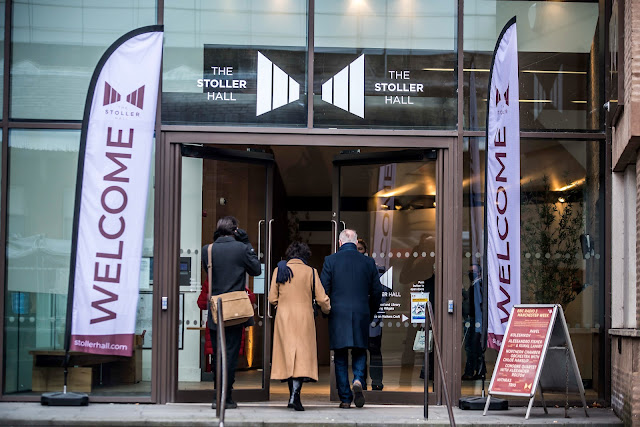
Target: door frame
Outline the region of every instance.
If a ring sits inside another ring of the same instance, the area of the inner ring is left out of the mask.
[[[442,290],[440,298],[433,302],[445,308],[449,299],[454,301],[454,314],[447,314],[445,310],[438,310],[437,320],[443,335],[438,337],[443,357],[443,365],[450,397],[454,402],[459,398],[461,385],[460,374],[462,332],[459,321],[462,298],[460,285],[462,270],[462,148],[457,137],[446,132],[441,136],[416,132],[401,135],[382,131],[378,134],[347,132],[343,134],[310,133],[293,130],[277,131],[265,128],[264,133],[243,132],[239,129],[232,132],[199,132],[192,129],[162,131],[156,142],[156,157],[154,233],[154,277],[157,284],[154,294],[154,306],[161,307],[161,297],[171,295],[171,283],[178,283],[178,267],[174,254],[179,253],[180,214],[181,144],[201,144],[205,146],[232,145],[279,146],[338,146],[347,148],[386,147],[390,150],[416,148],[437,150],[437,176],[436,205],[442,208],[436,212],[450,212],[452,215],[437,215],[436,225],[440,239],[437,247],[436,262],[441,273],[437,278],[436,286]],[[178,312],[177,304],[170,302],[167,310],[153,310],[152,388],[158,403],[177,402],[177,381],[178,351],[175,342],[178,336],[177,325]],[[433,401],[430,393],[429,403],[439,404],[443,402],[442,386],[437,382]],[[423,403],[423,393],[406,393],[409,402]],[[237,395],[242,400],[255,400],[248,396]]]

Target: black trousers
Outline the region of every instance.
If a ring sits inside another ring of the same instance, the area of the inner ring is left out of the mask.
[[[226,365],[228,382],[227,385],[227,395],[230,396],[230,392],[235,381],[235,374],[238,363],[239,354],[242,337],[243,324],[237,325],[225,327],[226,349],[227,367]],[[217,330],[213,329],[209,329],[210,336],[213,350],[212,361],[212,369],[215,382],[216,370],[217,344]]]

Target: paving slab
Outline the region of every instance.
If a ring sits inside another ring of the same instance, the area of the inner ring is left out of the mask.
[[[165,405],[143,404],[119,404],[93,403],[86,407],[53,407],[43,406],[38,403],[4,402],[0,404],[0,425],[7,426],[210,426],[219,424],[209,404],[169,404]],[[429,419],[423,419],[423,407],[410,405],[367,405],[363,408],[340,409],[334,404],[305,404],[306,411],[300,413],[286,407],[281,403],[266,402],[262,403],[241,403],[238,409],[227,410],[224,425],[231,427],[266,426],[270,427],[301,426],[307,427],[336,426],[374,427],[381,426],[449,426],[446,407],[441,406],[429,406]],[[524,419],[526,408],[521,407],[482,415],[482,411],[465,411],[454,408],[455,423],[460,426],[545,426],[554,425],[585,426],[623,426],[610,408],[588,408],[589,418],[585,417],[583,408],[569,408],[570,418],[564,418],[564,408],[550,408],[550,414],[544,414],[543,408],[533,408],[529,420]]]

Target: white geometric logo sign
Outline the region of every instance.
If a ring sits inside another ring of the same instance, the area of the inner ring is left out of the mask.
[[[335,106],[351,113],[359,117],[364,118],[364,70],[365,60],[363,54],[358,58],[323,84],[322,85],[322,100]]]
[[[262,54],[258,51],[257,70],[257,86],[256,109],[256,116],[258,116],[299,99],[300,85],[283,71],[276,65]]]
[[[381,284],[391,290],[393,290],[393,279],[392,281],[393,273],[393,267],[390,267],[380,278]]]

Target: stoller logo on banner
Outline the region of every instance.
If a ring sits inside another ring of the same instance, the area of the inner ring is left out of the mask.
[[[119,92],[114,89],[109,83],[105,81],[103,101],[103,106],[104,106],[118,102],[121,100],[121,96]],[[126,98],[126,102],[140,109],[143,109],[144,99],[144,92],[145,86],[143,85],[136,90],[130,93]]]
[[[322,84],[322,100],[326,102],[351,113],[361,118],[365,117],[364,101],[365,85],[364,68],[365,70],[365,55],[363,54],[327,81]]]
[[[67,336],[65,347],[70,350],[99,354],[132,356],[136,318],[140,270],[150,168],[159,84],[163,34],[161,26],[151,26],[132,31],[118,40],[109,48],[96,67],[88,92],[81,137],[70,275],[71,322],[67,322]],[[123,98],[122,91],[129,94]]]

